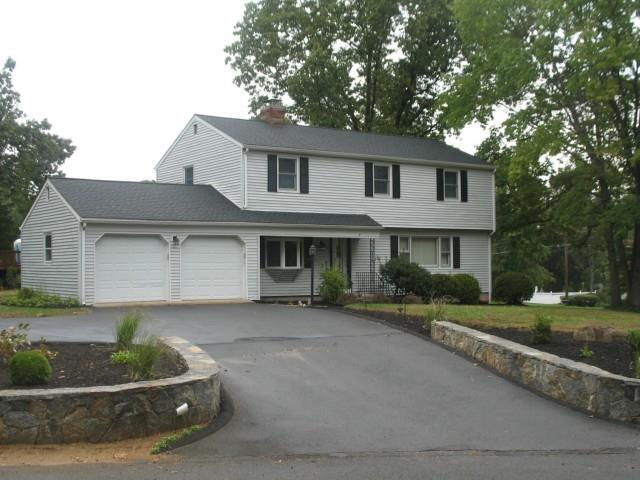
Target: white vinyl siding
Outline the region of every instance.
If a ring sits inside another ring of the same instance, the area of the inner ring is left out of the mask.
[[[45,192],[37,198],[33,208],[21,231],[22,246],[21,261],[22,286],[65,297],[80,298],[79,272],[80,268],[80,224],[76,217],[54,189],[50,188],[48,194]],[[46,262],[45,253],[46,249],[45,242],[46,234],[51,234],[51,260]]]
[[[438,202],[436,198],[436,167],[424,165],[401,163],[400,168],[401,176],[401,198],[396,199],[389,195],[368,197],[364,196],[364,160],[309,156],[309,194],[294,196],[267,191],[267,153],[250,150],[247,156],[248,168],[248,209],[255,210],[336,213],[353,214],[366,213],[386,228],[417,228],[471,230],[492,230],[493,223],[492,171],[468,168],[468,202]]]
[[[237,205],[242,207],[243,197],[242,150],[240,146],[207,126],[197,119],[193,119],[163,160],[156,168],[156,180],[161,183],[185,183],[185,167],[193,167],[193,184],[210,184]],[[193,134],[193,125],[196,121],[199,125],[198,134]]]

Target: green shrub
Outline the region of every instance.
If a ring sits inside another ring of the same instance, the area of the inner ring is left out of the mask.
[[[456,289],[455,281],[452,275],[446,274],[431,274],[432,284],[432,297],[437,298],[450,297],[452,300],[454,296],[453,294]]]
[[[589,347],[588,343],[585,343],[583,347],[580,351],[580,357],[586,359],[587,359],[591,358],[594,354],[594,353]]]
[[[478,304],[479,302],[481,291],[479,283],[476,278],[468,274],[456,274],[452,276],[453,285],[455,289],[452,295],[455,298],[462,304]]]
[[[529,299],[533,296],[535,289],[534,284],[530,277],[523,273],[517,272],[506,272],[497,277],[494,284],[493,295],[496,300],[504,302],[511,305],[518,305]]]
[[[597,294],[578,294],[580,295],[569,296],[569,298],[562,297],[562,303],[569,306],[590,307],[595,307],[600,303],[600,299]]]
[[[132,357],[133,355],[131,351],[125,350],[117,351],[112,353],[110,358],[112,363],[116,364],[120,364],[127,365]]]
[[[133,345],[130,351],[130,356],[127,363],[130,377],[134,380],[146,380],[152,377],[153,369],[164,349],[163,344],[154,336],[146,336]]]
[[[46,308],[73,308],[81,306],[76,298],[64,298],[57,296],[35,291],[28,288],[22,288],[16,295],[8,295],[0,297],[0,305],[19,307]]]
[[[387,261],[380,269],[380,273],[384,281],[394,286],[396,291],[396,297],[401,294],[407,294],[412,293],[424,298],[429,298],[431,295],[431,274],[417,264],[413,263],[402,257],[396,257]]]
[[[323,271],[321,274],[322,281],[319,290],[321,296],[326,303],[332,304],[336,304],[340,296],[347,290],[348,284],[347,279],[340,269],[336,267],[332,267]]]
[[[6,271],[5,280],[5,284],[6,288],[11,289],[15,289],[20,287],[21,280],[20,271],[14,266],[9,266]]]
[[[31,350],[33,351],[24,351],[18,352],[11,357],[9,364],[11,382],[15,385],[35,385],[44,384],[50,377],[52,373],[52,369],[46,357],[39,351]]]
[[[144,317],[142,311],[137,310],[127,312],[121,316],[116,325],[116,334],[115,351],[130,351],[138,334],[140,325]]]
[[[537,314],[534,323],[530,328],[531,336],[531,343],[535,345],[550,344],[552,340],[552,330],[551,332],[552,319],[545,315]]]

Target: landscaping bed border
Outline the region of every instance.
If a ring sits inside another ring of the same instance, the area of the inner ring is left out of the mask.
[[[216,417],[220,409],[220,370],[218,364],[198,347],[179,337],[162,337],[162,342],[182,356],[188,367],[187,372],[175,377],[107,386],[42,389],[14,389],[0,390],[0,444],[23,443],[33,444],[87,442],[107,442],[133,438],[210,422]],[[185,415],[177,417],[176,408],[185,403],[190,407]]]
[[[567,359],[531,348],[496,336],[446,321],[432,323],[431,332],[431,340],[461,353],[479,362],[503,376],[544,395],[598,417],[636,424],[640,424],[640,380],[610,373],[597,367]]]

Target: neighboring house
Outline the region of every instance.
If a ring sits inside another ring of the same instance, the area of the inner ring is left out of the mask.
[[[405,256],[434,273],[470,273],[477,278],[486,297],[490,296],[491,274],[490,236],[494,228],[494,168],[473,156],[433,140],[283,124],[283,110],[273,104],[261,113],[261,120],[245,120],[195,115],[156,166],[157,183],[106,181],[49,177],[22,226],[22,285],[60,295],[77,297],[85,304],[150,301],[181,301],[309,296],[312,259],[308,255],[310,245],[315,243],[315,288],[321,283],[320,272],[331,265],[341,269],[349,278],[355,290],[366,290],[382,264],[395,255]]]

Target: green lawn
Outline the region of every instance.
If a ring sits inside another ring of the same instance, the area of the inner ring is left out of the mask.
[[[553,320],[553,329],[560,331],[570,331],[580,327],[590,325],[609,326],[623,333],[631,329],[640,329],[640,313],[607,309],[598,307],[572,307],[561,305],[537,305],[517,306],[495,305],[447,305],[445,308],[447,317],[451,321],[471,327],[506,328],[529,328],[538,313],[550,316]],[[369,310],[397,312],[399,305],[393,304],[367,304]],[[423,316],[426,310],[431,307],[427,305],[407,305],[408,314],[412,315]],[[346,307],[363,312],[364,304],[353,304]]]
[[[86,313],[90,310],[81,307],[77,308],[45,308],[23,307],[19,307],[0,305],[0,318],[15,318],[38,317],[43,317],[65,315],[77,315]],[[0,297],[8,295],[12,295],[17,293],[17,290],[0,290]]]

